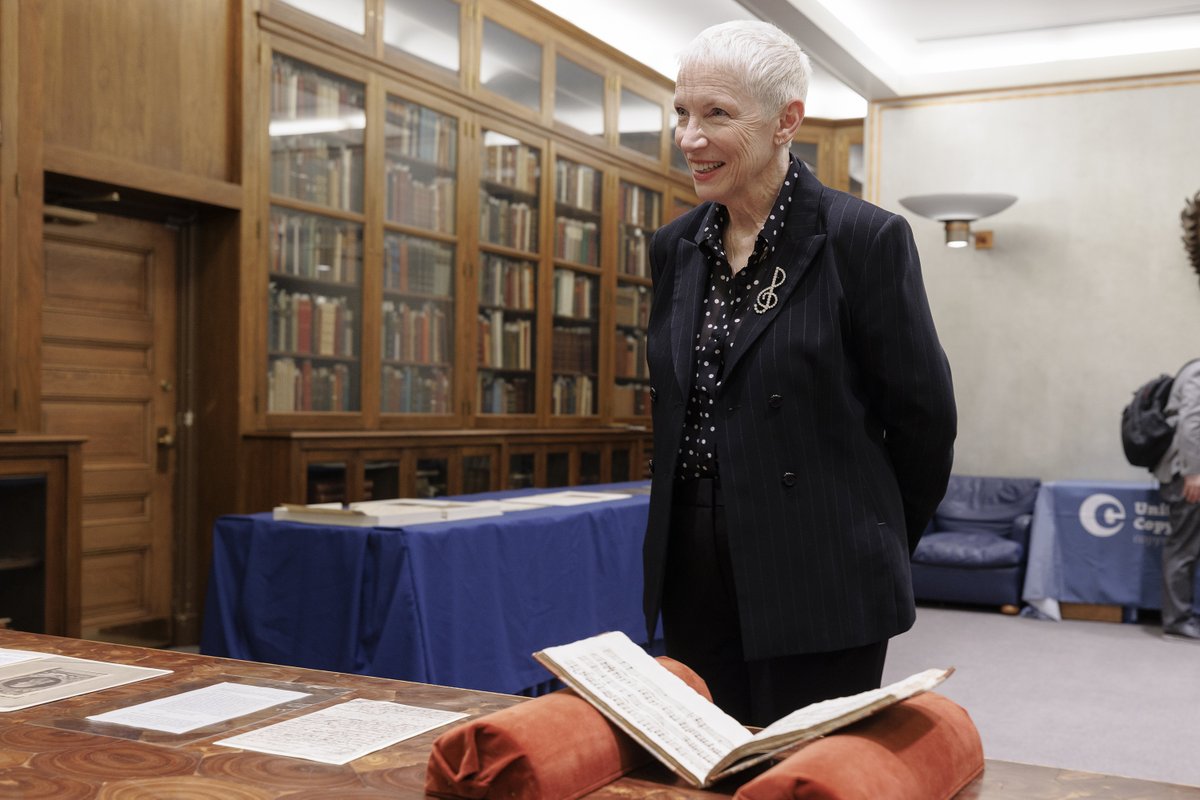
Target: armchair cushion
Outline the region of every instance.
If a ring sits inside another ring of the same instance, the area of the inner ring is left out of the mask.
[[[952,476],[944,498],[935,512],[933,526],[935,532],[951,531],[956,532],[990,533],[1007,537],[1012,535],[1013,522],[1019,515],[1032,513],[1040,483],[1039,479],[972,476]]]
[[[1025,549],[1020,542],[990,533],[945,532],[928,534],[921,539],[913,556],[913,561],[918,563],[969,568],[985,568],[1017,566],[1023,562]]]

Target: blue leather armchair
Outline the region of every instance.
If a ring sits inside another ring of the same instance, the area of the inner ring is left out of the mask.
[[[1040,484],[1039,479],[951,475],[946,494],[912,557],[912,570],[915,598],[926,600],[997,606],[1006,613],[1015,613],[1019,610],[1028,552],[1029,534],[1035,500]]]

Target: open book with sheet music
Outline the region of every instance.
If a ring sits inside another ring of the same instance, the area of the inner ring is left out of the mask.
[[[876,690],[812,704],[789,714],[754,734],[675,676],[621,632],[610,632],[569,644],[545,649],[533,655],[538,661],[679,775],[699,788],[770,758],[775,754],[860,720],[896,703],[939,685],[954,669],[930,669]]]

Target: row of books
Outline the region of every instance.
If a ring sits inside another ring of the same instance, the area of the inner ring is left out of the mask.
[[[401,367],[385,365],[382,370],[381,409],[382,413],[411,413],[446,414],[451,412],[451,382],[449,371],[445,369],[407,366]]]
[[[533,412],[533,383],[531,379],[519,377],[515,378],[485,374],[480,374],[478,384],[477,403],[480,413],[489,414],[525,414]]]
[[[457,162],[457,142],[458,122],[455,118],[416,104],[389,97],[386,110],[388,127],[386,146],[388,154],[393,154],[434,164],[444,169],[453,169]]]
[[[385,169],[387,208],[387,220],[448,234],[454,233],[456,212],[455,195],[455,178],[440,175],[427,182],[414,178],[411,168],[405,164],[389,162]]]
[[[356,113],[361,115],[365,107],[365,90],[362,84],[341,79],[306,65],[276,54],[273,60],[271,74],[271,119],[346,118]]]
[[[555,258],[596,266],[599,262],[599,230],[596,222],[579,220],[560,216],[555,219]]]
[[[649,386],[644,384],[616,384],[613,389],[613,414],[617,417],[627,417],[648,415],[650,411],[650,401]]]
[[[596,373],[596,341],[594,329],[587,327],[565,327],[556,325],[553,329],[552,360],[554,370],[587,373]]]
[[[534,309],[536,293],[536,266],[530,262],[512,260],[499,256],[485,254],[480,265],[479,300],[480,305],[500,306],[510,309]]]
[[[591,167],[567,161],[559,160],[555,166],[555,201],[589,212],[599,212],[600,188],[602,184],[602,173]]]
[[[290,137],[288,143],[289,149],[273,149],[271,156],[271,193],[326,206],[334,209],[361,212],[363,193],[363,164],[361,144],[346,145],[331,143],[317,136]]]
[[[615,336],[614,347],[614,374],[619,378],[648,378],[648,368],[646,360],[646,335],[641,332],[622,332],[618,331]]]
[[[504,185],[516,190],[532,194],[537,194],[540,175],[540,159],[539,152],[523,144],[487,144],[486,134],[481,169],[484,180]]]
[[[648,247],[649,243],[649,236],[639,228],[627,226],[622,223],[619,228],[620,251],[618,255],[618,271],[622,274],[640,277],[649,277]]]
[[[383,284],[385,289],[416,294],[423,294],[450,298],[454,271],[454,250],[452,246],[435,241],[397,234],[386,234],[384,240]]]
[[[327,297],[323,295],[288,291],[272,281],[269,285],[269,349],[274,352],[308,354],[342,357],[355,357],[355,313],[347,297]]]
[[[317,366],[307,359],[278,358],[271,360],[268,378],[268,409],[272,412],[317,411],[356,411],[358,406],[355,401],[356,381],[352,377],[350,368],[344,364]]]
[[[614,309],[616,325],[645,328],[648,324],[651,304],[651,294],[648,287],[637,285],[619,285],[616,290]]]
[[[556,415],[573,415],[584,416],[596,414],[595,399],[595,381],[590,376],[555,376],[552,386],[551,411]]]
[[[270,239],[270,270],[275,273],[348,284],[357,284],[360,278],[362,255],[362,229],[360,225],[311,214],[293,211],[274,206],[271,210],[269,235]]]
[[[479,366],[484,368],[533,370],[533,322],[528,319],[506,319],[503,311],[495,310],[490,312],[479,314],[477,320],[477,351]]]
[[[598,290],[597,279],[592,276],[575,273],[569,270],[556,269],[554,273],[554,316],[594,320]]]
[[[480,235],[483,240],[493,244],[529,251],[537,251],[537,209],[524,202],[515,202],[493,196],[484,191],[480,191]]]
[[[633,184],[621,182],[618,199],[619,203],[618,211],[620,220],[625,223],[652,230],[660,227],[662,216],[662,194]]]
[[[452,360],[452,341],[448,316],[443,306],[428,302],[415,307],[403,302],[385,301],[382,306],[383,313],[382,328],[382,354],[384,359],[422,363],[444,363]]]

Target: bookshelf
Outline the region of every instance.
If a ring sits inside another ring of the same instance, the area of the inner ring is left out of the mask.
[[[620,418],[641,417],[649,414],[649,378],[646,360],[646,333],[651,299],[648,251],[650,238],[663,221],[663,192],[623,179],[618,183],[618,254],[614,310],[613,351],[614,378],[613,399],[613,416]]]
[[[480,143],[478,306],[476,348],[477,367],[476,410],[481,415],[533,415],[536,410],[536,353],[538,288],[540,269],[540,221],[543,149],[495,129],[483,128]]]
[[[453,413],[455,393],[455,349],[459,125],[458,118],[389,93],[386,97],[384,152],[384,220],[382,280],[380,414],[446,415]]]
[[[601,287],[601,243],[603,171],[593,166],[558,155],[555,162],[554,187],[554,263],[551,302],[553,311],[551,389],[550,407],[552,415],[560,417],[594,417],[598,414],[599,356],[599,303]]]
[[[270,79],[270,150],[269,271],[267,293],[267,407],[271,413],[314,411],[351,412],[360,410],[360,329],[362,313],[364,134],[366,123],[365,85],[277,52],[272,57]]]

